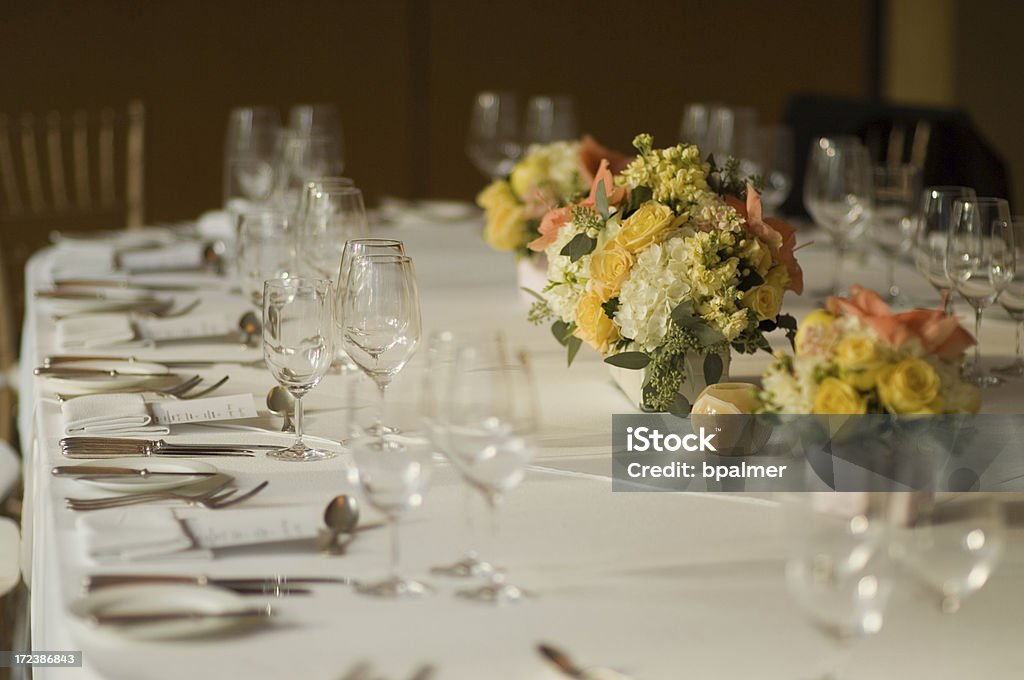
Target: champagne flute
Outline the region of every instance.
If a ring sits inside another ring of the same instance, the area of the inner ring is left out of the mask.
[[[1016,352],[1014,362],[1007,366],[995,369],[994,372],[1007,377],[1024,377],[1024,217],[1019,216],[1012,218],[1014,240],[1014,247],[1017,265],[1014,272],[1014,276],[1008,282],[999,299],[999,303],[1016,322]]]
[[[484,344],[464,346],[458,349],[450,378],[449,397],[445,412],[447,449],[450,459],[470,485],[484,496],[492,522],[492,551],[498,546],[498,508],[505,493],[520,484],[535,450],[534,436],[537,425],[536,402],[532,379],[524,355],[509,361],[500,341],[496,339]],[[460,591],[459,595],[468,599],[493,603],[514,602],[528,595],[526,591],[505,581],[503,570],[492,568],[488,573],[488,582],[481,586]]]
[[[837,295],[842,294],[841,279],[850,240],[860,233],[870,218],[872,203],[872,180],[870,159],[867,150],[858,140],[848,137],[820,137],[811,145],[805,177],[803,196],[805,205],[814,222],[832,236],[836,250],[837,258],[832,287],[826,294]]]
[[[399,255],[363,255],[352,260],[345,288],[340,294],[342,315],[340,324],[342,341],[349,356],[362,371],[372,379],[378,388],[381,406],[375,428],[382,442],[387,432],[383,423],[383,418],[387,387],[413,356],[420,340],[421,328],[419,296],[412,258]]]
[[[1016,265],[1010,209],[1006,199],[982,197],[973,199],[956,199],[953,203],[952,220],[947,246],[946,265],[947,275],[953,287],[975,310],[975,347],[973,364],[967,378],[978,387],[991,387],[1002,382],[1001,378],[985,373],[981,363],[980,334],[983,310],[994,302],[1013,277]]]
[[[886,256],[887,270],[887,290],[889,301],[896,304],[904,301],[895,279],[895,264],[897,258],[907,253],[912,243],[914,226],[914,212],[920,192],[921,175],[920,169],[911,164],[874,166],[874,211],[871,222],[870,234],[876,245]]]
[[[782,505],[787,547],[786,576],[787,589],[801,611],[837,648],[837,652],[845,650],[852,641],[881,630],[892,586],[892,576],[886,553],[887,528],[884,519],[867,512],[845,512],[818,507],[814,493],[789,497]],[[831,661],[823,678],[835,678],[837,661]]]
[[[960,198],[965,199],[977,197],[974,190],[968,187],[956,186],[934,186],[926,188],[922,194],[913,245],[915,267],[942,296],[944,310],[947,315],[952,315],[952,287],[946,271],[947,242],[951,226],[953,201]]]
[[[227,209],[239,212],[251,209],[252,205],[265,203],[270,197],[274,187],[275,159],[275,139],[280,126],[280,119],[276,109],[263,106],[252,106],[231,109],[224,149],[223,205]]]
[[[507,176],[523,151],[519,120],[518,99],[516,93],[484,91],[475,96],[471,116],[466,148],[469,158],[482,173],[494,180]]]
[[[238,254],[237,258],[241,287],[257,313],[262,314],[264,307],[264,281],[285,278],[294,275],[294,239],[288,218],[279,212],[265,210],[246,213],[239,217]]]
[[[386,516],[391,532],[391,568],[389,576],[379,581],[355,584],[356,591],[361,594],[383,597],[404,597],[419,596],[435,592],[428,584],[402,577],[400,567],[400,545],[399,520],[404,513],[421,505],[431,472],[431,453],[426,441],[411,439],[400,442],[382,440],[376,437],[356,439],[352,444],[353,457],[358,471],[359,483],[369,504]]]
[[[332,284],[329,280],[319,279],[289,278],[267,281],[265,285],[263,337],[264,357],[271,374],[295,399],[294,419],[296,439],[292,446],[268,452],[267,456],[283,460],[305,462],[335,457],[333,452],[310,448],[303,442],[303,396],[319,383],[326,373],[333,357]]]
[[[552,142],[572,140],[578,138],[577,117],[575,103],[570,95],[561,94],[557,95],[531,97],[527,104],[524,140],[526,144],[547,144]]]
[[[331,182],[321,184],[307,193],[307,203],[304,217],[298,229],[298,255],[302,264],[316,277],[337,280],[341,261],[346,242],[350,239],[365,236],[368,232],[368,224],[362,192],[353,186],[347,186],[342,183]]]

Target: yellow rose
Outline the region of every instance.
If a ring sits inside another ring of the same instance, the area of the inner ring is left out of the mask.
[[[862,414],[866,413],[867,404],[866,399],[859,394],[854,387],[834,377],[828,377],[821,382],[813,402],[813,412],[819,414]]]
[[[616,239],[625,248],[632,253],[637,253],[655,241],[661,233],[668,229],[676,218],[671,208],[655,201],[647,201],[635,212],[622,223],[622,227]]]
[[[744,240],[743,246],[740,253],[741,257],[754,265],[754,269],[760,276],[765,277],[772,266],[772,256],[769,248],[756,238],[749,237]]]
[[[520,205],[513,205],[494,210],[487,210],[487,221],[484,232],[484,240],[493,248],[500,251],[510,251],[522,246],[525,233],[525,207]]]
[[[941,412],[943,404],[939,395],[941,380],[932,366],[924,360],[913,358],[906,358],[898,363],[884,368],[880,371],[877,379],[879,396],[884,406],[892,412],[897,414],[930,413]]]
[[[509,181],[512,189],[516,195],[525,200],[532,191],[540,186],[550,172],[549,164],[544,158],[538,155],[532,155],[517,164],[513,169],[509,177]]]
[[[799,356],[823,356],[829,352],[838,334],[834,324],[836,318],[825,310],[816,310],[805,317],[799,325],[795,340],[795,353]]]
[[[490,212],[502,208],[517,205],[518,201],[513,193],[511,188],[508,182],[501,180],[496,180],[483,189],[476,197],[476,201],[477,205],[486,211]]]
[[[840,377],[858,389],[863,390],[872,389],[875,385],[878,373],[883,364],[877,353],[875,344],[868,336],[851,336],[840,341],[835,350],[835,360],[840,370]]]
[[[602,307],[602,300],[594,291],[583,296],[577,306],[576,313],[576,319],[577,328],[574,334],[604,355],[609,352],[611,345],[619,336],[617,328]]]
[[[757,314],[758,320],[775,319],[780,311],[783,293],[782,289],[768,284],[764,284],[747,291],[741,301],[741,306],[752,310]]]
[[[607,301],[618,294],[623,282],[627,279],[635,260],[632,254],[615,241],[609,241],[603,248],[592,256],[589,267],[595,290],[602,300]]]

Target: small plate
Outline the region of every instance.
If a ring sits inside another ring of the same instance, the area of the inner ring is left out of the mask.
[[[108,392],[131,387],[136,387],[147,383],[178,378],[177,374],[170,371],[167,366],[159,363],[139,362],[129,362],[116,360],[100,360],[68,362],[59,364],[61,369],[95,369],[108,371],[115,370],[120,374],[114,377],[106,375],[65,377],[58,375],[46,375],[50,388],[57,392],[69,394],[86,394],[99,391]],[[145,375],[134,375],[139,373],[146,374],[160,373],[168,377]]]
[[[217,617],[148,623],[128,626],[98,625],[91,622],[90,617],[99,614],[166,613],[186,611],[199,611],[212,614],[242,610],[252,607],[252,601],[228,590],[217,587],[186,584],[134,584],[102,588],[75,600],[69,606],[76,628],[87,634],[104,633],[115,636],[143,640],[165,640],[191,638],[217,634],[254,625],[252,620],[243,618]]]
[[[83,478],[76,478],[75,481],[111,491],[127,493],[168,490],[196,483],[201,480],[210,479],[209,476],[192,476],[186,475],[158,476],[150,477],[116,477],[99,479]],[[208,463],[192,460],[149,457],[124,457],[89,462],[89,466],[119,468],[147,469],[152,472],[181,472],[216,473],[219,469]]]

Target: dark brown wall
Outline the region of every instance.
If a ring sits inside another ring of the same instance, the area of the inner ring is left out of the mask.
[[[578,97],[582,126],[609,144],[625,149],[635,131],[650,130],[662,141],[673,142],[684,103],[709,99],[756,105],[767,119],[775,118],[793,91],[808,90],[855,96],[867,93],[867,0],[836,2],[797,0],[767,3],[755,0],[636,2],[413,0],[274,2],[239,1],[39,2],[5,2],[0,9],[0,111],[63,109],[143,98],[148,108],[148,217],[152,220],[187,218],[220,203],[221,141],[229,107],[247,103],[288,104],[299,101],[334,101],[341,109],[348,145],[347,170],[373,197],[383,194],[471,197],[483,181],[463,155],[463,139],[473,91],[504,86],[529,94],[562,90]]]

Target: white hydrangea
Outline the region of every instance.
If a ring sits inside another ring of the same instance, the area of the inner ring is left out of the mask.
[[[770,401],[778,412],[793,414],[808,414],[813,412],[813,396],[816,390],[816,386],[813,379],[813,370],[808,370],[804,367],[794,373],[790,373],[781,363],[775,363],[768,370],[762,378],[763,391],[770,396]]]
[[[585,291],[588,278],[586,274],[589,270],[590,255],[586,255],[573,263],[570,258],[559,254],[562,249],[578,234],[579,230],[574,223],[570,222],[559,231],[555,239],[545,251],[548,261],[547,277],[550,286],[543,294],[551,308],[560,319],[567,322],[574,322],[576,306]]]

